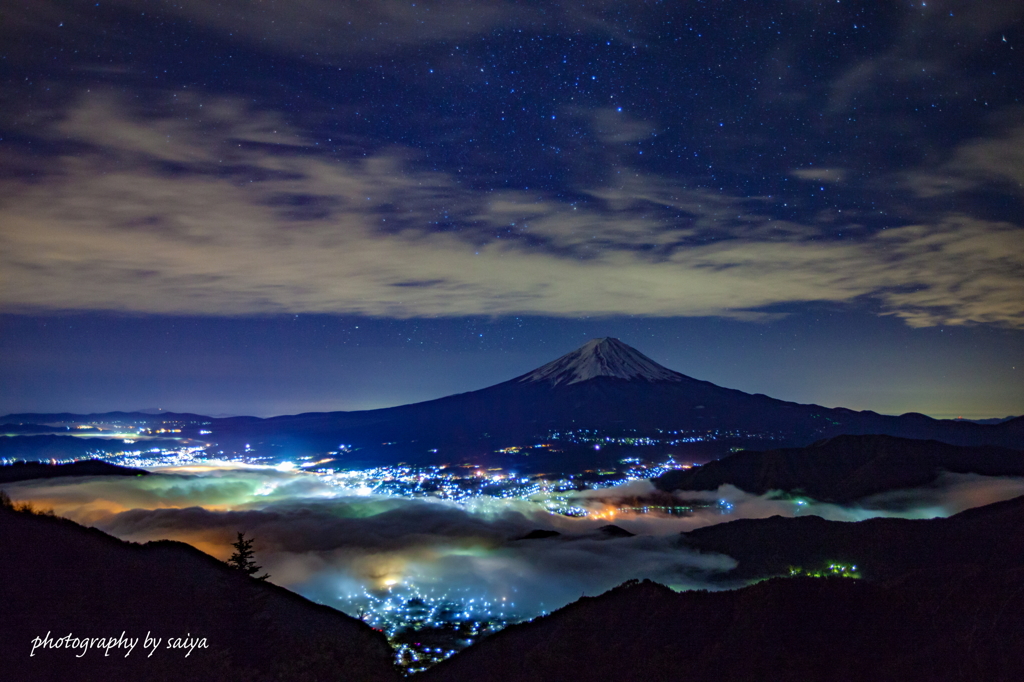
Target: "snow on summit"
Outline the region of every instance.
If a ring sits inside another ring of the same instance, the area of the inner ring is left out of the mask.
[[[592,339],[581,347],[519,378],[519,382],[549,382],[552,386],[573,384],[601,376],[632,380],[659,381],[683,381],[686,377],[660,365],[638,351],[615,338]]]

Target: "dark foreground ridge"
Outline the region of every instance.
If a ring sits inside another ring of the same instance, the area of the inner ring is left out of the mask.
[[[827,681],[1008,681],[1024,679],[1024,558],[1018,531],[1024,521],[1024,497],[938,520],[910,521],[882,520],[843,524],[810,518],[739,521],[690,533],[686,543],[711,551],[746,551],[755,563],[759,555],[784,566],[802,535],[809,532],[804,544],[826,557],[832,552],[854,559],[870,547],[866,538],[878,536],[880,548],[849,574],[863,572],[864,578],[808,577],[807,573],[829,573],[827,562],[801,570],[736,590],[675,592],[657,583],[632,581],[598,597],[584,598],[546,617],[505,629],[414,678],[423,682],[610,680],[629,682],[721,682],[757,680]],[[841,540],[844,527],[863,534],[864,543],[844,546]],[[726,541],[711,542],[717,534]]]
[[[547,682],[579,680],[614,680],[620,682],[844,681],[1016,681],[1024,674],[1024,594],[1020,589],[1021,571],[996,572],[964,568],[951,573],[909,577],[903,584],[883,585],[841,578],[777,578],[738,591],[678,593],[649,581],[626,584],[599,597],[584,598],[547,617],[504,630],[414,678],[423,682]]]
[[[268,583],[255,580],[188,545],[170,541],[131,544],[71,521],[0,506],[0,679],[45,682],[169,681],[174,680],[221,681],[322,680],[397,681],[386,637],[358,620]],[[137,646],[126,658],[127,648],[85,650],[38,647],[32,657],[33,638],[48,636],[57,641],[69,634],[76,638],[141,638]],[[205,637],[207,648],[166,648],[176,637],[193,644]],[[163,641],[151,657],[143,645],[146,634]]]
[[[848,503],[886,491],[916,488],[931,484],[942,472],[971,473],[988,476],[1024,476],[1024,452],[995,446],[955,446],[932,440],[917,440],[881,435],[852,436],[844,435],[820,441],[807,447],[772,450],[763,452],[749,451],[739,452],[696,468],[669,472],[653,482],[661,490],[714,490],[727,482],[749,493],[762,494],[774,490],[804,494],[823,502]]]

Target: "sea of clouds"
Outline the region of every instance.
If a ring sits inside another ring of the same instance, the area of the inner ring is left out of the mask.
[[[585,595],[597,595],[627,580],[648,578],[680,589],[712,587],[711,579],[737,565],[729,556],[699,553],[686,547],[679,534],[698,527],[740,519],[814,514],[835,521],[857,521],[873,517],[932,518],[1023,495],[1024,479],[945,474],[929,487],[881,494],[845,507],[777,493],[753,495],[726,484],[716,491],[676,491],[677,500],[702,500],[710,505],[687,516],[607,513],[620,498],[638,499],[656,492],[650,481],[635,481],[624,486],[577,493],[573,501],[603,518],[572,518],[551,513],[533,501],[481,498],[462,504],[434,499],[368,495],[334,485],[316,475],[264,467],[222,466],[160,468],[151,476],[72,478],[27,481],[4,488],[15,501],[24,500],[131,542],[173,538],[226,560],[239,530],[256,539],[257,560],[271,575],[271,581],[318,601],[351,611],[359,609],[361,595],[403,590],[461,601],[473,599],[507,603],[522,618],[558,608]],[[619,538],[599,530],[610,522],[636,535]],[[536,529],[559,531],[560,535],[543,539],[523,539]]]

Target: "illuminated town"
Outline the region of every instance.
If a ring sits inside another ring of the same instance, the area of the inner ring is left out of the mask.
[[[703,430],[691,429],[668,430],[662,429],[654,429],[656,435],[642,435],[633,430],[627,430],[623,433],[610,435],[594,429],[578,429],[566,431],[555,431],[548,434],[548,439],[554,441],[564,441],[576,444],[645,446],[674,446],[693,443],[700,443],[731,439],[760,440],[772,441],[778,439],[778,434],[766,432],[752,432],[736,429],[707,429]],[[631,431],[636,435],[627,435]]]
[[[515,603],[505,599],[495,602],[484,599],[462,595],[432,595],[412,585],[395,580],[388,580],[382,590],[365,589],[360,593],[340,595],[337,607],[385,633],[394,650],[396,663],[408,673],[418,672],[456,653],[482,637],[502,629],[507,625],[527,619],[515,612]]]

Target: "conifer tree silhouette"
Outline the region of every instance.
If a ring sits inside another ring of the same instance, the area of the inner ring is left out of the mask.
[[[269,573],[259,576],[255,575],[262,567],[256,564],[254,557],[255,554],[252,548],[255,539],[246,539],[244,532],[237,532],[237,541],[231,544],[236,550],[234,554],[227,560],[227,564],[259,580],[265,580],[269,577]]]

